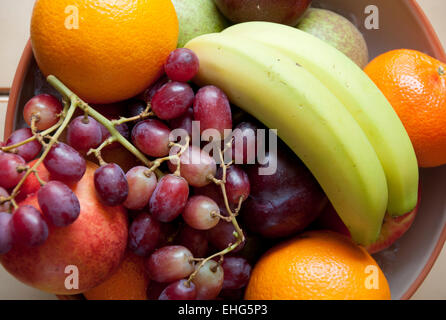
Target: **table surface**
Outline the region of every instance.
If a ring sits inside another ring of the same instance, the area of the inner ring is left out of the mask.
[[[22,51],[29,36],[29,19],[34,0],[22,0],[6,1],[2,0],[0,4],[0,37],[2,40],[0,46],[0,93],[6,93],[12,82],[13,76]],[[413,299],[446,299],[446,249],[445,247],[428,277],[413,297]],[[55,299],[54,295],[46,294],[28,287],[22,284],[13,278],[0,266],[0,299]],[[444,13],[446,9],[446,1],[432,0],[417,0],[425,11],[432,23],[444,45],[446,48],[446,21],[444,18]],[[7,96],[0,96],[0,140],[3,140],[3,127],[7,101]]]

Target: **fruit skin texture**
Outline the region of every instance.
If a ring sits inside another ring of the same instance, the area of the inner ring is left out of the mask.
[[[415,209],[405,215],[397,217],[392,217],[388,214],[385,216],[380,235],[377,241],[365,247],[370,254],[375,254],[388,248],[406,233],[413,223],[418,211],[418,204]],[[344,235],[350,238],[350,233],[331,205],[328,205],[315,223],[316,228],[334,231]]]
[[[113,274],[119,266],[124,255],[127,244],[128,228],[127,218],[125,209],[121,206],[112,208],[103,206],[96,197],[93,178],[97,165],[87,161],[87,170],[82,180],[72,187],[81,204],[81,212],[78,219],[70,226],[63,228],[56,228],[49,226],[49,236],[47,240],[42,246],[35,248],[24,248],[14,247],[8,254],[1,256],[0,260],[5,269],[19,280],[28,285],[49,293],[65,295],[79,294],[94,288]],[[63,272],[68,265],[76,265],[79,270],[79,290],[67,290],[64,284],[68,275]],[[37,194],[31,194],[20,205],[32,205],[38,208]]]
[[[190,40],[198,36],[205,34],[219,32],[229,26],[229,23],[224,16],[220,13],[213,0],[171,0],[176,10],[179,22],[179,31],[178,48],[182,48]]]
[[[84,293],[85,298],[88,300],[147,300],[147,290],[150,280],[145,270],[144,263],[144,259],[128,251],[127,251],[124,259],[118,270],[107,280],[98,286]]]
[[[340,101],[317,79],[291,59],[277,51],[246,38],[235,35],[214,34],[199,37],[188,43],[187,47],[195,52],[199,58],[201,67],[195,81],[200,85],[212,84],[222,89],[233,103],[263,122],[268,128],[277,128],[280,137],[304,163],[314,175],[358,243],[367,244],[374,242],[378,237],[388,202],[387,184],[382,166],[366,135]]]
[[[341,52],[323,41],[298,29],[280,25],[262,22],[251,22],[230,27],[222,33],[234,34],[258,41],[280,51],[301,65],[320,81],[339,99],[365,132],[380,160],[386,175],[389,193],[387,211],[393,216],[403,215],[410,211],[416,206],[419,177],[417,162],[413,146],[403,125],[390,104],[382,93],[364,72]]]
[[[294,26],[297,24],[302,15],[307,9],[311,3],[311,0],[214,0],[221,12],[229,19],[235,23],[250,21],[269,21]]]
[[[326,198],[320,187],[306,167],[287,149],[280,148],[277,153],[277,171],[272,175],[259,175],[259,169],[265,165],[255,165],[247,167],[247,172],[252,185],[252,190],[251,194],[242,206],[241,216],[246,227],[251,231],[267,238],[284,238],[301,232],[311,224],[319,215],[327,204]],[[265,157],[266,161],[271,162],[274,155],[267,153]]]
[[[354,244],[351,240],[344,236],[330,231],[311,231],[278,245],[267,252],[254,267],[245,295],[245,300],[389,300],[391,296],[389,286],[383,273],[375,261],[365,249]],[[376,278],[378,289],[367,287],[370,271],[366,271],[368,266],[376,267]]]
[[[109,103],[128,99],[142,92],[161,76],[163,65],[171,51],[176,48],[178,37],[178,20],[173,6],[170,0],[106,1],[72,0],[39,0],[35,3],[31,23],[31,40],[35,57],[40,68],[46,76],[53,74],[79,95],[83,99],[91,103]],[[67,6],[77,7],[79,12],[79,29],[70,29],[70,20],[73,20],[73,11],[66,11]]]
[[[369,61],[369,56],[367,44],[362,34],[349,20],[338,14],[328,10],[316,8],[310,8],[302,18],[297,27],[299,29],[313,35],[338,49],[355,62],[360,68],[364,68]]]
[[[405,127],[414,146],[419,166],[424,167],[434,167],[446,164],[446,64],[418,51],[402,49],[388,52],[381,55],[374,59],[364,70],[375,83],[392,105]]]

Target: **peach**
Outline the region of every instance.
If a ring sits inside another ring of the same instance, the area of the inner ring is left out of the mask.
[[[7,271],[26,284],[46,292],[63,295],[79,294],[94,288],[109,278],[118,268],[124,256],[127,244],[128,230],[128,223],[126,211],[122,206],[114,207],[107,207],[101,204],[96,195],[94,187],[93,176],[97,166],[91,162],[87,162],[87,170],[83,178],[72,188],[79,199],[81,206],[81,212],[79,218],[70,226],[63,228],[50,227],[50,236],[43,246],[32,248],[28,248],[16,246],[7,254],[0,257],[0,261]],[[29,204],[39,208],[36,193],[29,195],[20,205]],[[78,270],[78,287],[72,288],[65,284],[75,284],[71,279],[76,276]]]

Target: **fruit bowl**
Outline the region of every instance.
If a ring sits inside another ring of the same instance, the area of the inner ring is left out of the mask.
[[[446,201],[443,194],[446,178],[446,167],[421,170],[421,186],[422,194],[419,212],[412,227],[403,238],[398,241],[391,247],[375,256],[387,277],[391,290],[393,299],[407,299],[411,297],[428,274],[441,250],[446,239]],[[339,13],[351,20],[363,33],[369,46],[371,59],[379,54],[393,49],[404,48],[415,49],[426,53],[442,61],[446,61],[446,55],[432,27],[417,3],[412,0],[398,0],[392,1],[378,0],[374,3],[379,9],[380,27],[376,30],[367,30],[364,26],[365,15],[364,10],[369,3],[364,0],[351,1],[347,0],[315,0],[314,6],[329,9]],[[44,92],[57,94],[45,81],[38,69],[32,52],[30,42],[25,49],[16,73],[12,88],[6,117],[5,136],[9,136],[13,130],[25,125],[21,116],[24,105],[30,98],[39,93]],[[80,297],[69,297],[75,299]]]

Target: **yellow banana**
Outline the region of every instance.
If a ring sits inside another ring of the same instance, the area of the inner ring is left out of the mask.
[[[340,216],[349,229],[354,240],[365,245],[374,242],[378,237],[387,205],[387,184],[382,166],[374,150],[362,129],[340,101],[317,79],[293,60],[276,50],[263,45],[255,41],[234,35],[210,34],[195,38],[185,46],[194,51],[200,59],[200,69],[195,81],[200,85],[216,85],[226,93],[232,102],[257,118],[270,128],[278,129],[278,134],[303,161],[317,179]]]
[[[380,160],[387,178],[389,200],[387,211],[394,216],[399,216],[411,211],[416,205],[417,201],[419,173],[416,155],[406,130],[390,104],[385,97],[371,80],[357,65],[341,52],[318,38],[295,28],[273,23],[263,22],[250,22],[236,25],[227,29],[223,33],[229,36],[235,35],[246,37],[278,50],[301,65],[323,83],[344,105],[350,112],[364,131],[375,150]]]

